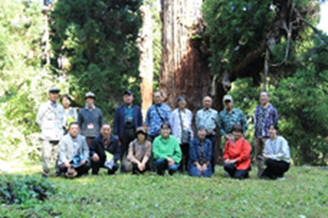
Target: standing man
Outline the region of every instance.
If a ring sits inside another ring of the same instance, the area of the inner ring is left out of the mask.
[[[41,105],[38,111],[36,121],[40,128],[42,132],[41,136],[42,146],[42,166],[43,170],[42,177],[47,178],[50,172],[50,167],[51,159],[55,158],[56,167],[55,165],[56,176],[60,174],[57,163],[58,153],[58,145],[64,133],[64,120],[63,118],[65,113],[63,107],[57,103],[57,98],[58,100],[60,90],[56,87],[54,87],[49,89],[49,100]]]
[[[278,120],[278,115],[277,111],[272,104],[269,103],[269,101],[270,97],[268,92],[264,91],[262,91],[260,95],[260,99],[261,105],[258,105],[255,110],[254,122],[255,134],[254,144],[255,150],[255,154],[256,162],[258,169],[258,175],[260,175],[263,171],[263,152],[264,146],[266,141],[269,137],[268,131],[271,124],[272,125],[277,126]]]
[[[100,167],[105,168],[107,168],[108,172],[108,175],[112,175],[116,172],[119,167],[118,163],[116,162],[119,160],[120,156],[120,147],[118,143],[118,139],[113,135],[111,135],[111,127],[108,123],[104,123],[101,128],[101,134],[96,138],[93,141],[90,148],[91,163],[92,171],[92,175],[98,175],[98,174]],[[107,161],[107,157],[106,152],[108,152],[113,155],[113,159],[109,161]]]
[[[198,131],[201,127],[206,129],[206,134],[207,132],[206,138],[210,140],[211,141],[212,149],[212,153],[211,162],[212,172],[214,173],[215,169],[215,165],[216,161],[215,162],[216,146],[216,129],[218,121],[219,116],[217,111],[211,108],[212,104],[212,99],[210,96],[206,96],[205,98],[204,96],[203,102],[204,108],[201,109],[197,111],[196,118],[196,127]]]
[[[89,158],[89,148],[86,142],[85,137],[79,134],[79,128],[77,122],[72,122],[69,126],[68,133],[62,139],[59,144],[59,156],[58,163],[60,171],[65,174],[66,177],[72,178],[78,176],[87,175],[90,168],[90,164],[88,160]]]
[[[148,127],[148,140],[152,142],[154,141],[155,137],[159,136],[160,134],[160,126],[164,123],[168,123],[171,116],[172,111],[170,107],[164,103],[163,102],[164,98],[163,97],[163,93],[157,90],[154,94],[154,98],[155,104],[150,107],[147,112],[146,117],[145,125]]]
[[[86,104],[85,107],[80,110],[78,116],[78,121],[79,127],[81,131],[81,134],[85,136],[87,141],[88,146],[90,147],[92,142],[94,138],[98,136],[100,132],[100,128],[101,128],[104,122],[103,119],[103,115],[102,110],[94,106],[95,97],[94,93],[90,92],[87,92],[85,96],[85,100]]]
[[[219,115],[219,123],[218,127],[220,132],[223,137],[225,137],[226,141],[232,139],[232,127],[236,124],[240,124],[243,128],[243,133],[244,135],[247,129],[247,125],[245,117],[241,110],[234,108],[233,107],[234,104],[233,99],[231,95],[226,95],[223,97],[223,101],[225,108],[225,110],[221,111]]]
[[[114,135],[118,135],[118,139],[121,144],[121,154],[120,159],[122,164],[123,156],[127,154],[129,147],[130,142],[135,139],[135,129],[142,126],[142,115],[141,110],[139,106],[133,104],[133,94],[130,90],[126,90],[123,96],[124,104],[120,106],[116,109],[114,121]],[[125,171],[121,165],[121,172],[124,173]]]

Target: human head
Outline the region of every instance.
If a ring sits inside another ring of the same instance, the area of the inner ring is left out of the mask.
[[[95,98],[95,94],[91,92],[87,92],[85,96],[85,101],[88,106],[92,106],[94,104]]]
[[[260,99],[261,105],[265,105],[269,102],[270,98],[270,96],[268,92],[264,91],[262,91],[260,95]]]
[[[136,129],[136,133],[135,134],[138,141],[143,141],[147,138],[147,134],[145,128],[143,127],[139,127]]]
[[[59,94],[60,90],[56,87],[53,87],[49,89],[48,94],[49,98],[51,102],[56,102],[58,100],[59,96]]]
[[[70,135],[74,138],[76,138],[79,132],[79,127],[77,122],[71,122],[69,125],[69,131]]]
[[[231,95],[225,95],[223,98],[223,102],[225,107],[227,110],[231,110],[233,107],[233,103],[234,105],[233,99]]]
[[[134,99],[133,97],[133,93],[129,90],[127,90],[124,92],[123,99],[124,103],[128,105],[131,105]]]
[[[198,130],[198,134],[197,132],[198,137],[201,141],[205,139],[207,133],[205,127],[204,126],[200,126]]]
[[[160,105],[163,101],[164,100],[163,95],[164,94],[160,91],[155,91],[154,94],[154,101],[156,105]]]
[[[67,94],[65,94],[61,96],[60,101],[62,104],[64,108],[68,108],[69,107],[71,103],[71,99],[69,95]]]
[[[237,124],[236,124],[232,127],[232,133],[235,139],[236,140],[237,140],[243,136],[243,127],[241,125]]]
[[[212,98],[209,96],[205,96],[203,99],[203,106],[207,109],[209,109],[212,105]]]
[[[187,99],[185,95],[180,95],[177,100],[178,105],[180,109],[184,109],[186,107],[187,103]]]
[[[171,127],[169,123],[165,122],[161,125],[161,134],[163,138],[168,138],[171,132]]]
[[[106,123],[105,122],[102,126],[100,131],[103,137],[104,138],[106,139],[110,136],[111,132],[111,128],[110,124]]]
[[[273,124],[269,125],[269,128],[268,133],[271,138],[275,138],[277,136],[278,132],[278,126]]]

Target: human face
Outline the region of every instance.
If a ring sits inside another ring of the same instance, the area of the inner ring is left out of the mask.
[[[64,97],[62,100],[62,104],[65,109],[69,107],[71,102],[70,101],[68,98]]]
[[[125,94],[123,97],[123,99],[125,103],[125,104],[130,105],[132,104],[133,100],[133,95]]]
[[[94,98],[92,98],[88,97],[88,99],[87,97],[85,101],[87,105],[93,105],[94,103]]]
[[[171,131],[170,128],[164,127],[165,128],[161,128],[161,134],[163,138],[168,138],[170,134]]]
[[[198,136],[200,140],[204,140],[206,136],[206,130],[204,129],[200,129],[198,132]]]
[[[277,130],[272,126],[270,126],[269,129],[268,133],[269,133],[270,138],[275,138],[277,134]]]
[[[228,100],[224,102],[225,107],[227,110],[231,110],[233,107],[233,101]]]
[[[101,129],[101,133],[106,140],[110,135],[111,133],[111,129],[110,125],[106,124],[104,124]]]
[[[233,131],[232,133],[236,141],[237,140],[241,138],[243,134],[241,132],[237,131]]]
[[[79,132],[79,126],[76,124],[72,124],[69,129],[69,131],[70,135],[74,138],[76,138]]]
[[[163,101],[163,97],[160,92],[155,92],[154,94],[154,98],[155,104],[160,105]]]
[[[146,136],[142,133],[138,133],[137,137],[138,141],[143,142],[145,140]]]
[[[187,103],[184,99],[181,99],[178,103],[180,109],[184,109],[186,107]]]
[[[57,101],[59,97],[59,93],[57,92],[51,92],[50,91],[49,96],[50,101],[55,102]]]
[[[209,109],[212,105],[212,98],[208,96],[204,98],[203,101],[203,106],[207,109]]]
[[[266,105],[269,101],[269,97],[267,93],[266,92],[262,92],[260,95],[260,99],[261,105]]]

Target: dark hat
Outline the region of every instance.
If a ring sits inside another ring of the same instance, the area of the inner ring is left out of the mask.
[[[49,89],[49,93],[59,93],[60,91],[60,89],[56,87],[52,87]]]
[[[91,92],[87,92],[85,96],[85,99],[90,98],[96,99],[95,94]]]
[[[130,95],[134,94],[129,90],[125,90],[123,95],[127,95],[126,94]]]
[[[148,135],[144,127],[140,126],[142,127],[138,127],[136,130],[135,136],[136,138],[139,133],[140,133],[144,134],[147,138],[147,134]]]
[[[188,102],[187,99],[188,98],[184,95],[180,95],[177,99],[177,103],[181,100],[183,99],[184,100],[187,102]]]

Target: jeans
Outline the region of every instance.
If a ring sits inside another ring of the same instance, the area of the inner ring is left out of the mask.
[[[267,166],[267,167],[260,176],[260,178],[266,178],[275,179],[278,177],[283,177],[285,172],[287,172],[290,166],[290,163],[283,161],[279,161],[271,159],[267,159],[265,163]]]
[[[171,165],[173,166],[168,166],[168,164],[167,160],[166,160],[159,158],[160,159],[156,159],[155,164],[158,176],[159,175],[163,175],[165,174],[165,170],[167,169],[169,173],[169,175],[173,175],[178,169],[178,165],[176,164]]]
[[[197,177],[211,177],[213,173],[212,171],[212,167],[211,166],[207,166],[209,167],[204,171],[202,171],[202,172],[198,170],[197,166],[193,165],[189,165],[189,167],[188,172],[190,176]]]
[[[212,145],[212,155],[210,163],[211,163],[212,172],[214,173],[215,172],[216,158],[215,160],[216,150],[216,135],[209,135],[205,137],[210,140]]]
[[[249,174],[247,173],[249,172],[251,168],[249,166],[248,169],[244,170],[237,170],[236,166],[233,164],[225,164],[224,166],[224,170],[229,173],[229,174],[232,178],[239,179],[243,179],[248,178]]]
[[[77,176],[81,176],[85,174],[87,174],[91,167],[89,162],[86,162],[86,163],[76,168],[75,169],[77,173]],[[67,168],[63,163],[59,165],[59,168],[60,172],[65,173],[67,172]]]

